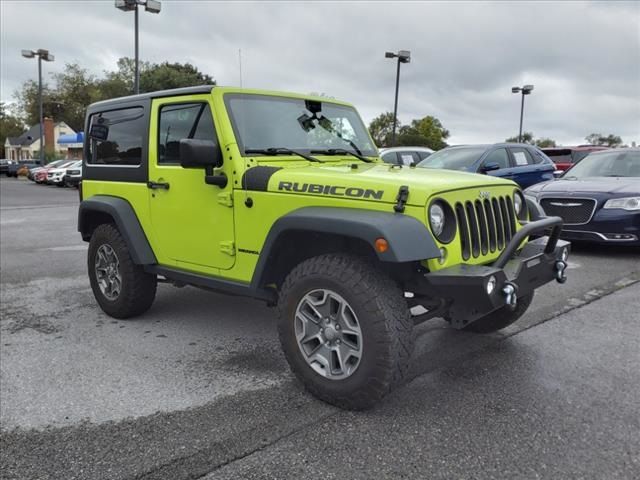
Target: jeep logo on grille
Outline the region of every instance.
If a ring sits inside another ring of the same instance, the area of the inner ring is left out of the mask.
[[[479,198],[484,199],[489,199],[491,195],[491,192],[489,191],[480,191],[479,194]]]

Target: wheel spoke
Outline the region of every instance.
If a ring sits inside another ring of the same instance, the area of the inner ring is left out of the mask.
[[[122,290],[122,278],[119,269],[119,258],[111,246],[107,244],[103,244],[97,249],[96,253],[94,270],[98,286],[102,294],[109,300],[115,300],[120,294]]]

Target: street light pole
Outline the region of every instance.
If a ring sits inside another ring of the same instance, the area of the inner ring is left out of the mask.
[[[518,140],[518,144],[522,142],[523,118],[524,105],[524,101],[525,95],[529,95],[533,91],[534,87],[533,85],[525,85],[522,87],[512,87],[512,93],[521,93],[521,103],[520,120]]]
[[[138,5],[136,2],[134,15],[135,19],[135,70],[134,89],[135,95],[139,94],[139,12]]]
[[[399,87],[400,65],[402,63],[410,63],[410,52],[408,51],[402,50],[397,53],[389,52],[385,52],[385,58],[397,58],[397,67],[396,82],[395,91],[394,112],[392,134],[391,147],[395,146],[395,142],[397,125],[397,111],[398,103]]]
[[[40,165],[44,165],[44,122],[43,107],[42,88],[43,90],[42,81],[42,60],[51,62],[55,59],[54,55],[50,54],[48,50],[42,49],[38,49],[37,51],[31,50],[22,50],[21,55],[26,58],[38,58],[38,95],[39,117],[39,144],[40,142],[39,151],[39,161]]]
[[[134,11],[134,45],[135,55],[134,78],[134,93],[139,94],[140,73],[139,68],[139,6],[142,5],[145,7],[145,11],[152,13],[159,13],[161,9],[161,2],[156,0],[115,0],[115,7],[120,10],[127,12],[130,11]]]

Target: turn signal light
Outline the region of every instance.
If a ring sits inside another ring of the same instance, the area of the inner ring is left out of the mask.
[[[375,248],[378,253],[383,253],[387,251],[389,247],[389,245],[386,239],[383,238],[379,238],[375,240]]]

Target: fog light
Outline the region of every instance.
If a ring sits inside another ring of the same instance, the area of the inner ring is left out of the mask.
[[[486,290],[488,295],[492,295],[490,294],[495,290],[496,282],[496,278],[493,276],[491,276],[488,281],[486,285]]]
[[[443,265],[446,262],[447,258],[447,251],[445,247],[441,247],[440,250],[440,256],[438,260],[439,264]]]

